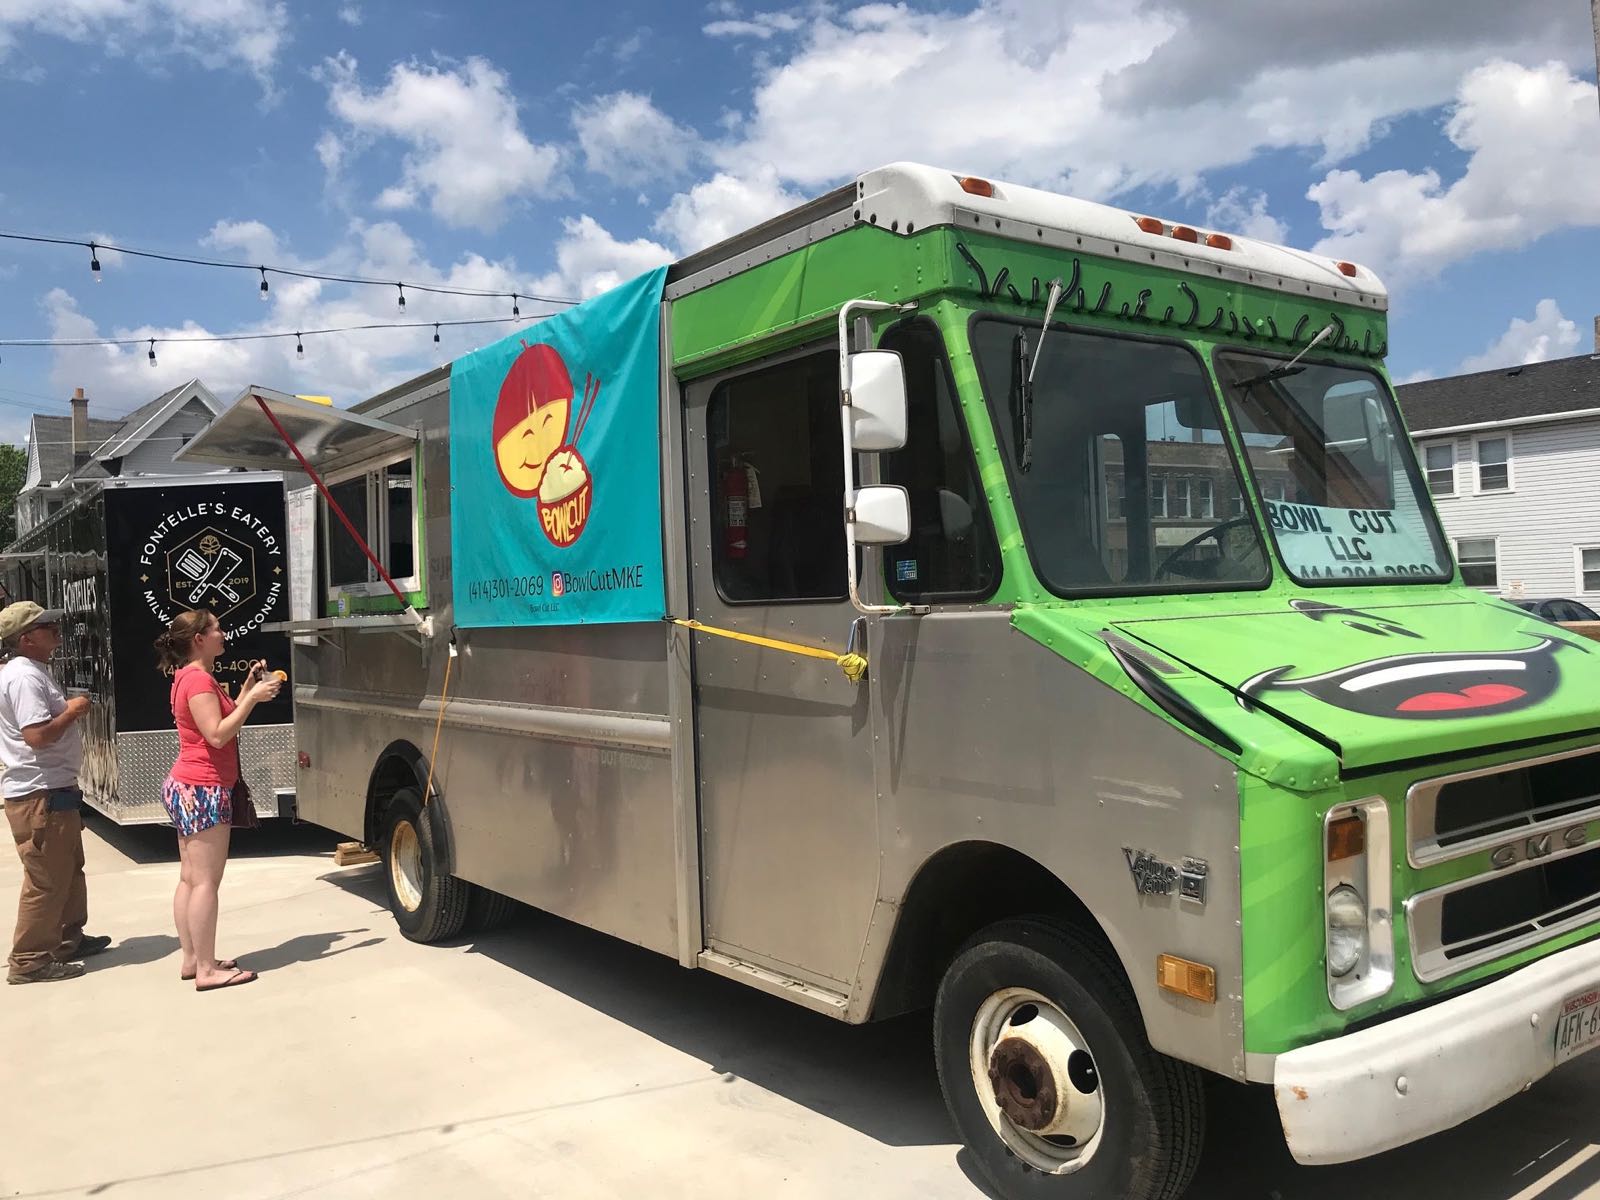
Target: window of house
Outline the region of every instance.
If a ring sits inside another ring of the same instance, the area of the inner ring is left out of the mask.
[[[1477,439],[1476,452],[1478,479],[1478,492],[1505,490],[1509,490],[1511,486],[1510,471],[1509,436]]]
[[[1206,476],[1196,480],[1195,487],[1195,515],[1204,519],[1213,519],[1215,515],[1214,506],[1214,490],[1212,480]]]
[[[708,401],[707,416],[711,478],[713,579],[721,596],[730,603],[844,599],[847,595],[843,501],[842,440],[839,409],[837,351],[829,350],[750,372],[719,383]],[[743,489],[729,485],[736,477],[743,481]]]
[[[1168,515],[1177,518],[1187,518],[1191,516],[1191,482],[1188,478],[1180,476],[1172,480],[1172,503],[1171,510]]]
[[[1464,584],[1469,586],[1492,589],[1498,587],[1497,538],[1468,538],[1456,540],[1456,550]]]
[[[1424,447],[1424,462],[1428,489],[1433,496],[1449,496],[1455,493],[1455,448],[1453,443],[1438,443]]]
[[[924,602],[934,599],[982,599],[992,593],[1001,575],[1000,554],[959,406],[954,382],[938,327],[928,319],[899,323],[884,334],[879,347],[900,353],[906,378],[908,409],[908,440],[902,449],[879,456],[881,481],[907,488],[912,534],[906,543],[883,548],[889,592],[903,602]]]
[[[1150,493],[1150,516],[1164,518],[1168,517],[1167,492],[1167,481],[1164,475],[1152,472],[1149,483]]]
[[[336,503],[376,555],[400,589],[411,593],[420,590],[416,547],[419,534],[418,498],[414,483],[414,464],[409,454],[335,475],[328,481],[328,490]],[[391,593],[354,537],[323,500],[319,504],[328,599],[337,599],[340,595],[387,596]]]
[[[1121,460],[1107,466],[1106,487],[1108,520],[1115,521],[1126,520],[1126,482]]]
[[[1579,547],[1577,551],[1578,561],[1578,574],[1579,590],[1588,593],[1600,592],[1600,547]]]

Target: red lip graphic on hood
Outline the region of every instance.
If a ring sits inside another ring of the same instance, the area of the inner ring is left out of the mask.
[[[1526,690],[1507,684],[1485,683],[1468,686],[1457,692],[1427,692],[1406,699],[1396,706],[1398,712],[1439,712],[1488,708],[1520,700],[1527,695]]]

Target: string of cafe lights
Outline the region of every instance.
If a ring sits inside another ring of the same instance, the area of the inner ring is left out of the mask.
[[[231,334],[177,335],[158,337],[23,339],[0,339],[0,347],[12,349],[148,345],[147,357],[151,366],[157,366],[156,345],[162,344],[238,342],[295,339],[297,358],[305,358],[304,338],[317,336],[379,330],[433,328],[433,343],[441,342],[440,330],[445,328],[528,323],[552,314],[533,313],[511,317],[402,322],[380,322],[290,331],[271,331]]]
[[[258,293],[263,302],[270,298],[270,275],[359,286],[396,288],[398,309],[406,308],[406,288],[422,293],[463,297],[504,299],[511,302],[513,319],[520,316],[520,300],[567,307],[579,302],[574,297],[544,295],[533,289],[504,290],[466,288],[357,275],[344,275],[262,264],[144,250],[99,241],[0,231],[0,240],[76,247],[89,253],[89,269],[96,283],[104,278],[98,254],[102,250],[138,258],[218,269],[260,273]]]

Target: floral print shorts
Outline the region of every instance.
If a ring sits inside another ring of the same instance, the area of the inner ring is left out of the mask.
[[[218,785],[192,785],[176,781],[168,776],[163,785],[162,800],[171,821],[180,836],[189,836],[220,825],[230,825],[232,820],[232,788]]]

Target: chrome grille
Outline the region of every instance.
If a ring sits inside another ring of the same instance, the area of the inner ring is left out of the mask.
[[[1426,983],[1508,954],[1600,918],[1600,845],[1580,844],[1551,850],[1547,856],[1529,858],[1503,870],[1459,881],[1410,897],[1405,906],[1414,973]]]
[[[1600,748],[1589,748],[1430,779],[1416,784],[1407,792],[1408,861],[1416,867],[1430,866],[1494,848],[1510,840],[1555,835],[1576,824],[1600,818]]]

